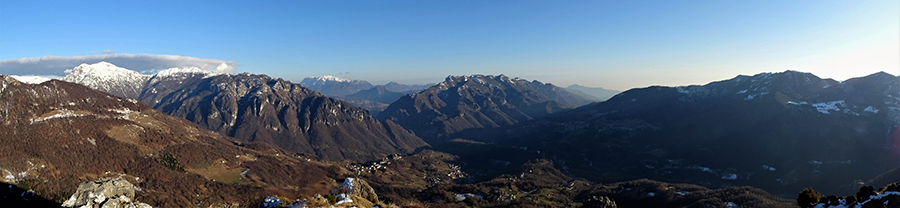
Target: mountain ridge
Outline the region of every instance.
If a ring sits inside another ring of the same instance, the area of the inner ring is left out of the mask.
[[[550,83],[546,84],[536,81],[530,81],[516,78],[512,79],[504,75],[495,76],[491,75],[472,75],[470,76],[448,76],[444,81],[421,92],[409,94],[401,98],[376,116],[380,120],[392,120],[408,129],[412,130],[431,144],[439,143],[452,138],[454,134],[467,130],[491,129],[509,126],[524,121],[547,115],[575,106],[590,102]]]

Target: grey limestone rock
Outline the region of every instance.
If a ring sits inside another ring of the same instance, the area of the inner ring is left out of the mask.
[[[131,208],[153,208],[149,205],[144,203],[133,201],[135,193],[134,186],[129,182],[121,178],[101,178],[94,181],[89,181],[81,183],[74,194],[66,201],[62,205],[62,207],[71,208],[116,208],[120,207]]]

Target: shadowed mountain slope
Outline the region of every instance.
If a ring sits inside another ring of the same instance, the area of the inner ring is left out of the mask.
[[[520,79],[511,79],[503,75],[498,76],[482,75],[450,76],[444,81],[421,92],[407,95],[402,97],[377,116],[381,120],[391,120],[413,131],[419,136],[434,144],[467,134],[462,131],[475,131],[505,127],[544,116],[577,106],[589,103],[589,101],[554,85]]]
[[[897,148],[897,131],[900,118],[900,79],[884,72],[840,82],[820,78],[808,73],[787,71],[780,73],[765,73],[752,76],[742,76],[701,86],[671,87],[656,86],[626,91],[605,102],[596,103],[534,121],[508,130],[507,139],[499,143],[532,148],[560,160],[574,175],[600,181],[618,181],[645,177],[653,179],[719,186],[732,185],[753,185],[778,194],[790,194],[804,187],[814,187],[821,190],[836,191],[856,180],[865,180],[900,164]]]

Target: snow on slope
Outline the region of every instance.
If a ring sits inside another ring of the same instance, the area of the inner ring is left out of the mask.
[[[51,80],[50,78],[41,76],[25,76],[11,75],[9,76],[21,82],[31,84],[38,84]]]
[[[81,84],[94,89],[110,93],[111,94],[124,97],[138,97],[144,84],[150,77],[149,75],[144,75],[136,71],[122,68],[107,62],[99,62],[94,64],[82,64],[72,69],[66,70],[67,75],[61,80]]]

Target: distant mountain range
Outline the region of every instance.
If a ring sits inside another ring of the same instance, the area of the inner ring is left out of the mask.
[[[73,192],[73,183],[118,176],[145,190],[135,199],[152,205],[178,207],[198,205],[255,207],[264,196],[299,198],[335,188],[342,177],[364,177],[383,198],[409,206],[419,205],[496,207],[581,204],[595,206],[678,207],[791,207],[795,204],[757,189],[736,186],[754,186],[788,199],[806,187],[833,194],[850,194],[863,185],[882,185],[894,182],[900,162],[900,77],[883,72],[839,82],[796,71],[740,76],[703,85],[673,87],[655,86],[618,92],[575,85],[563,88],[538,81],[489,75],[452,76],[426,89],[392,83],[378,86],[334,77],[310,78],[304,85],[262,75],[217,73],[197,68],[172,68],[148,76],[103,62],[71,68],[64,80],[85,85],[33,77],[0,76],[0,145],[0,174],[8,184],[31,189],[57,203]],[[312,199],[337,204],[321,195]],[[318,86],[326,95],[306,86]],[[417,151],[431,146],[437,151]],[[894,193],[881,191],[871,196]]]
[[[426,84],[416,84],[410,85],[400,84],[396,82],[390,82],[384,85],[383,85],[386,90],[394,92],[398,92],[406,94],[409,93],[417,92],[428,88],[436,84],[432,83]]]
[[[320,77],[308,77],[303,79],[299,84],[305,87],[321,93],[327,96],[343,96],[355,93],[363,90],[372,88],[374,86],[365,80],[348,80],[337,77],[327,75]]]
[[[591,99],[595,101],[605,101],[608,99],[621,92],[622,91],[610,90],[606,89],[597,87],[598,88],[587,87],[575,84],[574,84],[564,88],[574,93]]]
[[[369,82],[362,80],[349,80],[331,76],[323,76],[321,77],[306,77],[300,84],[328,96],[340,99],[369,110],[372,115],[376,115],[385,109],[391,103],[395,101],[400,97],[406,94],[421,91],[435,84],[411,85],[400,84],[396,82],[390,82],[384,85],[372,86]]]

